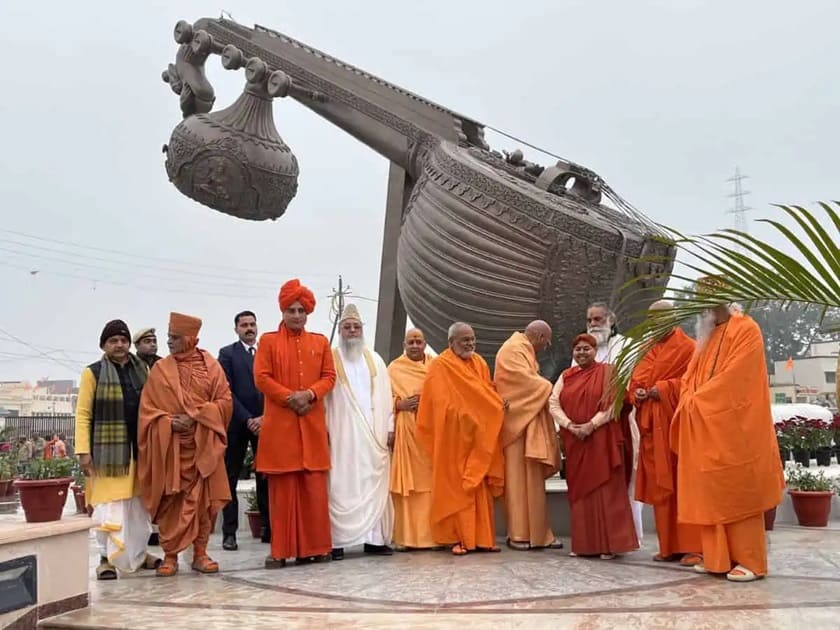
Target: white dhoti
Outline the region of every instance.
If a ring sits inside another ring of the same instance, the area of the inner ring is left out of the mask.
[[[96,525],[94,529],[98,549],[101,557],[107,558],[108,562],[121,572],[134,572],[142,566],[146,558],[148,538],[152,530],[149,516],[139,496],[130,499],[126,499],[97,504],[94,508],[92,519]]]
[[[389,488],[390,452],[387,443],[389,432],[393,431],[393,403],[387,367],[379,356],[368,351],[356,361],[349,359],[336,349],[335,353],[337,383],[326,399],[326,414],[330,440],[331,468],[329,478],[329,506],[333,547],[341,548],[367,544],[380,546],[390,544],[393,536],[394,511]]]

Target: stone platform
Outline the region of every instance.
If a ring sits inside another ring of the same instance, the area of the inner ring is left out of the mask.
[[[780,528],[769,533],[771,577],[751,584],[733,584],[669,564],[654,563],[655,537],[647,536],[644,549],[613,561],[570,558],[565,551],[519,552],[505,549],[499,554],[472,554],[458,559],[447,552],[398,553],[385,559],[349,552],[345,561],[265,571],[261,565],[269,547],[241,533],[239,552],[221,551],[219,533],[212,538],[211,553],[223,568],[217,576],[203,576],[189,571],[189,557],[182,558],[180,575],[167,579],[144,573],[111,582],[91,582],[91,607],[41,622],[43,628],[213,629],[338,627],[367,628],[451,628],[456,626],[507,628],[699,628],[703,629],[800,628],[836,628],[840,614],[840,529],[834,522],[829,529]],[[91,543],[90,576],[98,559]]]

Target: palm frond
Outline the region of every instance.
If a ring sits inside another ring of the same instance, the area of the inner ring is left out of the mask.
[[[636,363],[649,347],[679,325],[722,303],[742,303],[748,312],[751,304],[769,301],[779,302],[784,308],[796,303],[821,306],[823,317],[828,309],[840,306],[840,201],[828,203],[820,202],[820,208],[828,220],[820,221],[814,213],[800,206],[778,205],[787,216],[788,222],[766,219],[758,221],[774,228],[793,252],[793,256],[745,232],[729,229],[710,234],[688,237],[671,228],[664,228],[667,236],[662,239],[676,249],[678,262],[699,276],[717,275],[723,277],[725,285],[711,294],[698,292],[693,286],[696,278],[673,274],[654,274],[634,279],[622,287],[623,303],[639,302],[640,298],[650,296],[652,302],[657,296],[657,287],[677,278],[689,284],[677,294],[669,297],[675,304],[674,309],[654,311],[645,310],[634,315],[642,321],[625,333],[630,340],[616,360],[613,382],[618,391],[625,391]],[[662,259],[646,258],[642,262],[662,264]],[[616,401],[616,413],[622,403],[620,396]]]

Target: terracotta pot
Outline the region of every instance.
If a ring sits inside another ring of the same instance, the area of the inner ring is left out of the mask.
[[[12,479],[8,479],[6,480],[0,480],[0,497],[5,497],[13,494],[14,490],[13,484],[14,480]]]
[[[249,527],[253,538],[261,538],[262,522],[261,514],[257,511],[249,511],[251,510],[245,512],[248,519]]]
[[[776,515],[777,507],[774,507],[764,512],[764,521],[765,531],[773,531]]]
[[[73,484],[70,488],[73,490],[77,514],[88,514],[88,509],[86,505],[86,498],[85,489],[77,485]]]
[[[21,505],[27,522],[44,522],[60,520],[67,496],[68,489],[73,478],[60,478],[58,479],[34,480],[17,480],[13,483],[19,492]]]
[[[831,500],[834,492],[829,491],[808,491],[788,490],[800,526],[811,527],[823,527],[827,526],[831,507]]]

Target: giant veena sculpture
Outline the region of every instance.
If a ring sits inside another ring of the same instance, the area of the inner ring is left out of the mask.
[[[183,194],[208,207],[244,219],[261,220],[281,218],[297,191],[298,163],[273,124],[272,99],[289,96],[390,160],[375,345],[386,360],[399,355],[407,315],[424,331],[432,348],[445,348],[448,325],[455,321],[470,322],[478,335],[478,352],[491,363],[503,340],[535,318],[547,319],[555,331],[554,345],[542,362],[543,374],[552,378],[569,363],[569,340],[584,328],[585,305],[596,300],[619,302],[622,285],[632,278],[671,271],[674,253],[655,224],[622,200],[596,173],[564,159],[546,168],[525,160],[519,150],[504,154],[491,150],[484,138],[484,125],[266,27],[247,28],[227,19],[200,19],[192,25],[182,20],[175,26],[176,58],[162,76],[179,97],[183,118],[165,147],[167,176]],[[243,94],[228,108],[212,112],[216,95],[203,70],[210,55],[219,55],[225,69],[246,71]],[[622,316],[645,307],[625,300]]]

